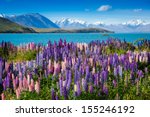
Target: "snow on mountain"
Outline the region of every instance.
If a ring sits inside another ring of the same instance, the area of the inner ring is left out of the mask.
[[[131,20],[127,22],[121,23],[124,25],[137,26],[141,25],[145,25],[148,24],[144,21],[139,19],[135,20]]]
[[[29,27],[44,28],[59,28],[74,29],[91,28],[102,28],[108,30],[110,30],[116,32],[123,32],[127,33],[132,32],[150,32],[150,23],[147,22],[140,19],[132,20],[119,24],[105,24],[104,22],[100,21],[95,22],[91,23],[89,23],[85,21],[77,19],[73,19],[69,18],[66,19],[64,18],[58,21],[53,22],[47,18],[43,16],[38,13],[30,13],[32,14],[27,14],[16,16],[7,16],[3,14],[0,14],[0,17],[4,17],[12,21],[21,25]]]
[[[87,23],[84,21],[76,19],[69,19],[71,18],[63,19],[65,18],[61,19],[60,21],[56,21],[55,23],[62,28],[75,28],[73,29],[82,28],[86,28],[87,27]]]
[[[56,21],[55,23],[62,28],[101,28],[117,32],[122,32],[126,33],[133,32],[150,32],[150,24],[148,24],[148,23],[144,21],[139,19],[135,20],[128,21],[121,24],[105,24],[105,23],[100,21],[92,23],[88,23],[85,21],[72,19],[66,18],[68,19],[63,19],[59,21]]]
[[[5,17],[5,14],[2,14],[1,12],[0,17]]]
[[[103,28],[105,26],[104,22],[99,21],[97,22],[96,22],[89,24],[88,25],[89,28]]]

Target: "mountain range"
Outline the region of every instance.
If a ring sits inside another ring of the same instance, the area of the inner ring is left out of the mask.
[[[67,19],[63,19],[59,21],[55,21],[56,24],[62,28],[72,29],[73,27],[73,29],[86,28],[102,28],[108,30],[110,30],[116,32],[130,33],[134,32],[132,33],[137,32],[150,32],[150,24],[145,22],[145,21],[140,20],[140,19],[128,21],[129,22],[125,22],[121,24],[104,24],[103,22],[87,23],[86,21],[70,19],[68,17]]]
[[[65,19],[58,20],[54,22],[42,15],[38,13],[32,13],[28,14],[18,15],[9,16],[2,14],[0,14],[0,18],[1,17],[5,18],[17,24],[21,25],[25,27],[34,28],[39,28],[40,32],[42,27],[43,30],[48,29],[46,32],[50,30],[49,29],[58,29],[60,28],[61,30],[58,31],[62,31],[62,29],[68,30],[73,29],[78,30],[82,29],[86,29],[86,28],[91,30],[92,29],[98,28],[100,29],[109,30],[115,32],[132,33],[136,33],[140,32],[145,33],[150,32],[150,23],[148,23],[144,21],[139,19],[135,20],[133,20],[119,24],[106,24],[102,22],[98,21],[100,22],[88,23],[88,22],[76,19],[67,18]]]

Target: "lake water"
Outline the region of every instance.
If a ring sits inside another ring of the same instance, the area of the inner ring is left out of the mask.
[[[68,43],[69,42],[83,42],[88,43],[93,40],[105,40],[111,37],[117,38],[123,40],[125,39],[128,42],[133,42],[138,39],[141,38],[150,39],[150,33],[138,33],[134,34],[126,33],[119,33],[109,34],[109,36],[104,36],[103,34],[97,33],[33,33],[29,34],[0,34],[0,43],[3,39],[3,41],[11,42],[16,45],[24,44],[27,43],[32,42],[37,43],[41,43],[46,44],[50,39],[52,42],[57,41],[61,38],[62,39],[66,39]]]

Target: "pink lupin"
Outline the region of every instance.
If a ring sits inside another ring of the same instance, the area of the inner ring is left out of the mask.
[[[29,92],[32,92],[32,87],[30,83],[29,88]]]
[[[37,80],[35,86],[35,90],[39,95],[40,89],[40,84]]]
[[[30,79],[30,75],[28,73],[27,77],[28,85],[30,84],[31,80]]]
[[[32,83],[28,85],[29,91],[32,92],[34,91],[34,82],[32,78],[31,82]]]
[[[1,99],[4,100],[5,100],[5,96],[3,92],[1,95]]]
[[[16,96],[18,100],[20,97],[21,92],[20,88],[17,88],[16,91]]]
[[[34,80],[32,78],[31,81],[32,90],[33,92],[35,88],[34,87]]]
[[[13,87],[15,91],[16,89],[17,85],[16,87],[16,81],[17,80],[13,79]]]
[[[23,81],[21,80],[19,80],[19,87],[22,92],[23,89]]]
[[[23,86],[24,90],[27,90],[28,89],[28,85],[26,77],[24,75],[23,82]]]

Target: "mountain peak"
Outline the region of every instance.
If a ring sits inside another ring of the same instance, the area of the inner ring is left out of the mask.
[[[10,16],[6,18],[14,22],[24,26],[38,28],[59,28],[57,25],[50,20],[44,16],[38,13],[30,13],[21,15],[14,16]]]
[[[57,25],[63,28],[75,28],[73,29],[82,28],[86,28],[87,26],[87,22],[82,20],[76,19],[67,18],[63,18],[60,20],[55,22]]]
[[[0,17],[4,18],[6,15],[2,13],[0,13]]]
[[[131,20],[127,22],[121,23],[124,25],[137,26],[141,25],[145,25],[148,24],[144,21],[140,19],[135,19],[137,20]]]
[[[75,23],[86,24],[86,22],[82,20],[77,19],[65,18],[67,19],[63,18],[59,21],[56,22],[66,23],[67,22],[71,24]]]

